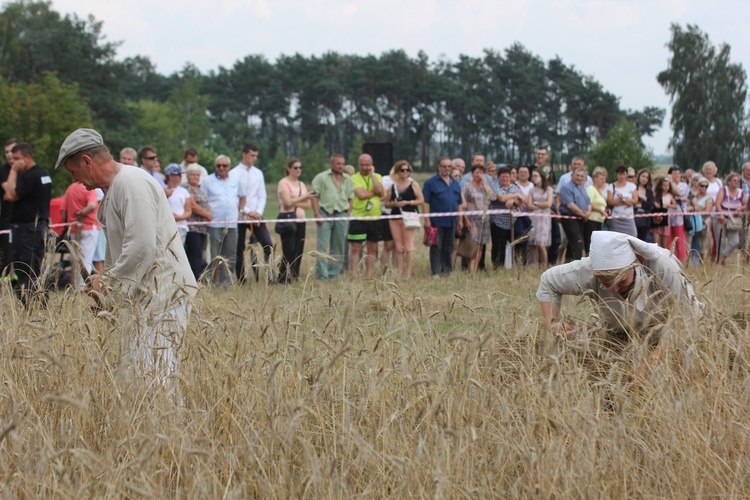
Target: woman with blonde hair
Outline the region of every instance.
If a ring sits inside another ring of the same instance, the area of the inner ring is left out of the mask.
[[[705,212],[712,212],[714,205],[713,198],[706,193],[710,182],[706,178],[700,175],[694,176],[696,192],[691,201],[691,204],[694,212],[701,213],[703,229],[694,235],[694,242],[697,238],[697,249],[701,259],[705,261],[710,252],[711,240],[711,231],[709,223],[711,219],[710,215],[705,214]]]
[[[594,183],[586,188],[586,190],[591,202],[592,211],[588,219],[584,224],[584,244],[587,255],[589,254],[592,232],[601,230],[606,219],[607,215],[607,177],[608,173],[606,169],[598,165],[592,172],[592,178]]]
[[[412,168],[406,160],[400,160],[392,167],[390,174],[393,184],[386,197],[385,206],[392,209],[391,215],[401,215],[401,217],[390,219],[389,223],[395,246],[395,260],[396,274],[399,279],[410,279],[412,270],[414,253],[414,241],[416,230],[420,225],[420,219],[416,217],[419,206],[423,204],[424,198],[419,184],[411,178]]]
[[[716,201],[718,193],[722,188],[723,186],[721,179],[715,177],[718,171],[716,164],[712,161],[707,161],[702,168],[702,172],[708,182],[708,186],[706,193],[712,198],[714,205],[714,211],[716,211],[717,207]],[[712,216],[709,227],[711,228],[711,238],[712,242],[711,255],[714,255],[717,250],[717,239],[719,235],[720,226],[715,216]]]

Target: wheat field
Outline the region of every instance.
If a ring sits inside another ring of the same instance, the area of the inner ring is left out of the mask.
[[[534,294],[540,272],[535,269],[507,270],[429,281],[425,249],[420,247],[414,279],[398,283],[390,272],[376,280],[342,278],[323,284],[308,275],[290,287],[257,284],[225,290],[202,289],[196,298],[188,330],[179,349],[181,362],[176,380],[164,385],[134,376],[129,367],[123,323],[92,314],[87,297],[68,291],[53,294],[48,309],[22,313],[6,287],[2,291],[0,371],[3,382],[0,405],[0,493],[3,497],[314,498],[401,497],[460,498],[525,497],[750,497],[750,338],[747,270],[735,258],[726,269],[711,265],[688,271],[709,311],[695,324],[673,321],[674,339],[663,363],[644,376],[637,369],[650,348],[638,342],[619,344],[595,328],[589,303],[566,299],[564,311],[581,323],[581,334],[571,342],[552,337],[543,330]],[[313,259],[307,255],[303,269],[309,272]]]

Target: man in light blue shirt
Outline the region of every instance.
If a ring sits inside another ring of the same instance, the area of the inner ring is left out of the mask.
[[[223,287],[231,284],[230,275],[235,266],[237,243],[237,221],[244,208],[245,202],[245,195],[238,180],[228,175],[231,164],[230,158],[225,155],[219,155],[215,161],[215,172],[204,179],[201,185],[201,190],[207,197],[213,217],[212,221],[208,225],[208,230],[211,252],[211,263],[207,275],[213,278],[218,264],[218,285]],[[220,264],[216,261],[217,256],[221,256],[225,261]]]

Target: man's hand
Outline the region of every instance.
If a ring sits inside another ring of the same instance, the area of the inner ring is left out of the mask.
[[[97,273],[96,274],[92,274],[89,278],[85,292],[91,296],[91,292],[95,292],[101,294],[103,289],[102,284],[102,278],[101,274]]]
[[[573,339],[577,333],[577,329],[575,325],[571,323],[557,321],[552,323],[550,330],[551,332],[564,338],[568,340]]]
[[[260,221],[261,219],[262,221],[262,216],[260,213],[253,211],[246,214],[246,218]]]
[[[314,216],[316,219],[320,219],[321,218],[321,214],[317,212],[314,215]],[[317,220],[315,221],[318,226],[321,226],[323,223],[323,221]]]

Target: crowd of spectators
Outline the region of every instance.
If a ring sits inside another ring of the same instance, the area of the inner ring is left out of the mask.
[[[430,271],[434,280],[452,274],[457,267],[472,272],[526,265],[545,268],[579,259],[588,254],[593,232],[605,230],[626,234],[671,250],[682,263],[696,265],[711,259],[721,264],[746,244],[745,216],[750,192],[750,163],[744,164],[741,174],[731,172],[723,181],[716,177],[717,169],[713,162],[706,162],[700,173],[671,166],[666,175],[655,178],[648,168],[637,172],[625,165],[618,165],[611,180],[605,167],[586,168],[583,158],[574,157],[568,170],[556,182],[547,148],[539,147],[534,165],[507,165],[490,162],[480,153],[472,155],[468,169],[463,158],[439,158],[437,172],[420,186],[408,161],[399,160],[384,177],[377,173],[371,156],[360,155],[356,169],[346,165],[343,155],[333,154],[328,168],[314,177],[309,187],[300,179],[304,166],[298,158],[290,158],[276,192],[282,217],[291,221],[276,225],[281,251],[268,280],[282,285],[299,279],[307,232],[306,211],[314,213],[317,236],[315,275],[318,280],[333,280],[341,275],[374,277],[378,262],[380,273],[391,267],[398,279],[410,279],[414,265],[415,241],[422,228],[429,248]],[[275,243],[264,221],[277,215],[264,213],[268,194],[263,173],[256,165],[259,149],[250,143],[243,148],[238,164],[222,153],[214,159],[212,173],[198,163],[198,150],[186,148],[182,163],[168,165],[163,172],[155,147],[125,148],[119,154],[120,163],[143,169],[164,188],[195,278],[220,287],[245,281],[247,242],[259,243],[264,261],[269,264]],[[73,184],[68,190],[63,210],[66,221],[78,223],[72,237],[81,241],[84,264],[90,272],[101,268],[105,243],[95,214],[103,193],[88,192]],[[7,164],[3,167],[3,226],[12,210],[13,194],[6,183],[14,161],[20,162],[13,180],[35,165],[25,145],[15,161],[12,151],[17,141],[6,143]],[[8,241],[2,238],[3,271],[12,257]]]

